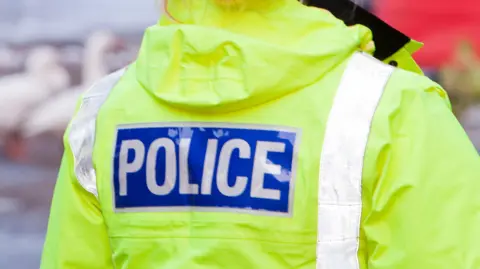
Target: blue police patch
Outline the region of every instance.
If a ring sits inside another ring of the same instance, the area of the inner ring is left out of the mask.
[[[181,123],[182,124],[122,126],[118,128],[114,157],[113,181],[114,195],[114,205],[117,212],[148,211],[207,211],[238,212],[292,216],[294,185],[296,173],[297,151],[299,131],[294,129],[265,126],[239,125],[235,124]]]

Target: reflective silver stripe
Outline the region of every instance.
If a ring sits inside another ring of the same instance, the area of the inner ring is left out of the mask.
[[[362,53],[355,53],[347,66],[334,101],[327,124],[321,157],[320,168],[318,208],[318,228],[316,269],[359,269],[359,263],[357,254],[359,246],[359,240],[362,205],[361,188],[364,157],[374,115],[386,85],[395,68],[384,64],[370,56]]]
[[[76,115],[73,119],[71,124],[69,136],[69,143],[74,156],[74,171],[78,181],[84,189],[98,197],[96,182],[96,174],[93,166],[92,157],[95,139],[96,123],[96,117],[101,107],[108,97],[111,91],[120,79],[126,70],[122,69],[107,76],[92,86],[83,96],[80,108]]]

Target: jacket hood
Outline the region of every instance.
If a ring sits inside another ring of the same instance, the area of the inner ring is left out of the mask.
[[[362,26],[349,27],[325,10],[303,6],[295,0],[265,0],[264,4],[248,6],[238,9],[227,8],[216,3],[221,0],[204,0],[204,6],[184,8],[180,4],[185,2],[178,0],[168,4],[168,16],[164,16],[158,24],[147,29],[144,38],[136,64],[137,81],[158,100],[169,105],[182,109],[212,113],[239,110],[277,99],[313,84],[332,68],[346,60],[353,52],[369,46],[373,50],[371,31]]]

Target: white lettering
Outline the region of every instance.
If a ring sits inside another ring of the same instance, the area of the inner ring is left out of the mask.
[[[145,152],[145,148],[143,144],[140,140],[126,140],[121,143],[119,166],[119,180],[120,196],[127,196],[127,177],[129,173],[133,173],[139,171],[143,165]],[[134,150],[135,154],[134,160],[130,164],[128,161],[128,154],[130,150]]]
[[[201,193],[204,195],[211,195],[213,177],[215,164],[216,162],[216,156],[218,145],[218,140],[216,139],[209,139],[208,141],[206,154],[204,164],[202,179],[201,189]]]
[[[176,151],[174,142],[170,139],[166,138],[159,138],[152,143],[148,151],[146,175],[147,179],[147,187],[153,194],[158,195],[167,195],[174,189],[176,182],[176,172],[177,168],[176,159]],[[160,148],[165,148],[165,179],[163,185],[158,185],[156,173],[157,159],[158,152]]]
[[[249,145],[246,141],[239,139],[234,139],[225,143],[222,149],[220,154],[218,167],[217,174],[217,186],[220,192],[226,196],[233,197],[238,196],[244,192],[246,188],[248,180],[248,177],[237,176],[235,184],[231,188],[228,184],[228,175],[231,157],[232,154],[235,149],[239,149],[239,157],[243,159],[249,159],[251,156],[251,149]]]
[[[283,143],[274,142],[258,141],[256,148],[252,177],[251,196],[257,198],[276,200],[280,200],[280,195],[281,195],[279,190],[268,189],[264,188],[264,180],[265,174],[280,175],[281,173],[281,166],[279,165],[272,164],[268,160],[268,152],[274,152],[281,153],[285,152],[285,144]]]
[[[198,184],[191,184],[189,181],[189,167],[188,160],[189,152],[191,141],[191,139],[181,139],[180,142],[179,148],[180,154],[179,152],[180,172],[180,194],[199,194],[199,188]]]
[[[250,197],[255,198],[274,200],[281,200],[281,190],[265,187],[265,179],[267,175],[273,176],[280,180],[282,173],[282,167],[269,160],[269,153],[284,153],[286,149],[286,143],[266,141],[257,141],[255,152],[253,152],[249,143],[242,139],[234,139],[227,141],[219,150],[219,140],[214,138],[208,139],[203,164],[197,162],[203,156],[190,156],[191,138],[182,138],[178,143],[178,151],[175,140],[168,138],[159,138],[151,143],[147,151],[142,141],[136,139],[123,141],[120,146],[119,161],[119,196],[128,196],[128,177],[135,173],[139,172],[146,162],[146,184],[148,189],[152,194],[161,196],[170,195],[178,184],[178,195],[212,195],[212,188],[215,183],[220,193],[227,197],[237,197],[244,194],[251,179]],[[252,170],[245,171],[235,168],[235,170],[244,175],[233,175],[231,168],[241,163],[240,159],[245,160],[253,166]],[[190,169],[198,170],[203,168],[201,182],[191,184]],[[159,174],[157,168],[165,169],[164,173]],[[195,163],[195,167],[191,167],[189,160]],[[229,176],[234,177],[229,182]],[[134,154],[134,158],[128,157]]]

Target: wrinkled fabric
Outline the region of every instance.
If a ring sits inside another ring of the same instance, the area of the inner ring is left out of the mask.
[[[186,15],[194,18],[197,13],[203,15],[204,19],[198,24],[180,24],[164,19],[157,25],[147,29],[136,65],[138,70],[137,79],[146,89],[159,100],[181,109],[193,111],[220,113],[252,107],[292,93],[316,82],[337,65],[349,58],[352,53],[363,48],[370,49],[368,45],[372,39],[371,31],[363,26],[345,27],[344,23],[325,10],[306,7],[294,0],[283,0],[268,8],[237,11],[222,13],[213,7],[200,8],[191,7]],[[178,13],[178,9],[182,8],[181,1],[170,1],[172,14]],[[212,24],[211,20],[221,27],[205,27]]]
[[[363,246],[360,252],[363,257],[363,268],[375,269],[392,268],[466,268],[471,269],[480,267],[479,241],[475,239],[480,235],[477,228],[480,221],[480,197],[476,194],[480,184],[480,158],[464,130],[451,112],[451,108],[446,93],[439,86],[425,77],[398,70],[392,77],[377,110],[373,124],[365,162],[363,181],[363,213],[362,218]]]
[[[184,24],[165,18],[146,32],[138,60],[130,66],[98,111],[95,121],[95,140],[91,158],[95,172],[98,199],[81,186],[75,172],[75,163],[67,131],[65,138],[66,149],[55,192],[41,269],[150,268],[182,269],[211,268],[294,268],[309,269],[316,268],[316,253],[318,230],[319,167],[328,118],[345,68],[353,53],[364,48],[369,41],[362,26],[349,28],[323,10],[305,7],[291,0],[264,9],[239,12],[215,10],[207,25],[188,21]],[[478,235],[480,201],[476,191],[480,186],[480,160],[473,146],[451,112],[446,94],[439,86],[421,75],[396,69],[385,89],[372,123],[364,161],[362,184],[362,211],[358,255],[359,268],[364,269],[404,269],[411,268],[434,269],[476,269],[480,267]],[[180,212],[114,212],[112,180],[114,174],[113,157],[118,126],[175,122],[197,122],[270,125],[301,129],[292,216],[288,217],[188,210]],[[407,47],[399,53],[409,61],[412,47]],[[177,18],[180,10],[173,7],[169,10]],[[343,251],[350,246],[339,245]],[[184,18],[191,18],[191,14],[183,14]]]

